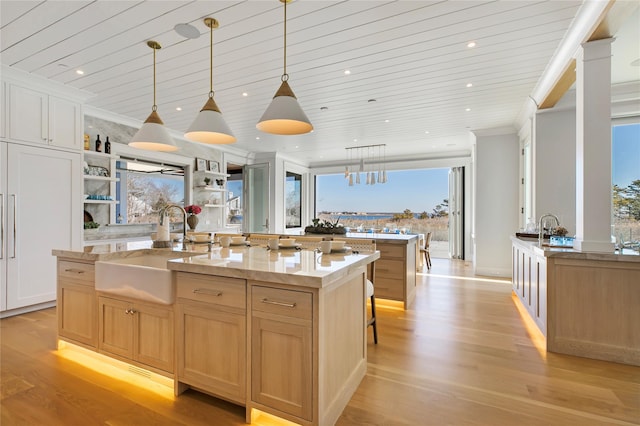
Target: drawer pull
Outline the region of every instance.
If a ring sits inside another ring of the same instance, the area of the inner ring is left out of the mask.
[[[260,301],[263,303],[281,306],[292,308],[294,308],[296,307],[296,303],[291,303],[275,301],[270,300],[266,298],[264,298]]]
[[[85,273],[85,271],[84,270],[69,268],[70,269],[65,269],[65,272],[67,272],[81,274]]]
[[[218,290],[212,290],[204,288],[197,288],[193,290],[194,295],[195,294],[203,294],[210,295],[218,297],[222,296],[223,292]]]

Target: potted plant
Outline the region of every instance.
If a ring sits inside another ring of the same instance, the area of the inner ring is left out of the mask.
[[[96,222],[92,221],[86,221],[88,222],[84,222],[84,234],[87,235],[94,234],[98,232],[98,228],[100,227],[100,224]]]
[[[320,234],[346,234],[346,229],[339,223],[340,217],[335,222],[325,221],[315,218],[312,221],[312,225],[305,227],[305,233]]]

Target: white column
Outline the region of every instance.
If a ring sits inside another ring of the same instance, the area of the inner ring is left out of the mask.
[[[611,156],[611,44],[614,39],[611,38],[584,43],[580,49],[576,59],[576,233],[575,250],[586,252],[614,252],[614,245],[611,241],[611,229],[612,207],[611,195],[612,185]]]

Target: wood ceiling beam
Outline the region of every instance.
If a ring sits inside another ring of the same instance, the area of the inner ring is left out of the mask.
[[[640,3],[633,1],[619,1],[611,0],[602,15],[600,20],[594,27],[586,41],[593,41],[608,38],[614,36],[627,19],[633,14]],[[539,109],[545,109],[552,108],[572,86],[575,82],[576,78],[576,61],[573,57],[566,65],[562,73],[552,88],[540,103]]]

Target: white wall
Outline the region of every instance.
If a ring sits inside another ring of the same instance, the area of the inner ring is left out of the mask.
[[[574,235],[576,231],[576,118],[575,107],[558,110],[554,109],[541,111],[534,116],[534,137],[532,141],[533,163],[533,211],[536,222],[541,215],[551,213],[557,215],[561,225],[569,230],[569,235]]]
[[[511,244],[510,237],[518,230],[519,206],[519,139],[514,129],[505,135],[504,130],[488,131],[473,131],[476,136],[474,162],[475,174],[474,199],[474,241],[475,273],[481,275],[511,277]]]

